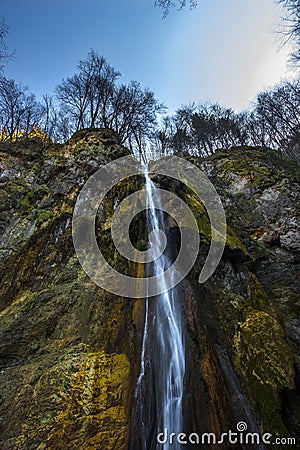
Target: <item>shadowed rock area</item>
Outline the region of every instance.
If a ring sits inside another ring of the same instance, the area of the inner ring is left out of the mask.
[[[71,231],[72,213],[78,192],[91,174],[110,161],[130,153],[118,144],[116,135],[110,130],[84,130],[75,134],[66,144],[43,147],[39,140],[0,144],[0,222],[1,236],[0,261],[0,448],[4,450],[127,449],[130,441],[133,395],[139,370],[141,339],[143,328],[143,301],[117,297],[99,288],[84,273],[74,252]],[[209,248],[210,226],[204,206],[192,191],[173,180],[157,178],[161,188],[173,191],[189,205],[197,220],[201,237],[200,252],[193,270],[179,288],[185,314],[186,367],[184,416],[187,432],[213,431],[218,435],[236,427],[236,423],[243,420],[251,427],[280,436],[299,436],[299,354],[300,332],[299,307],[299,257],[300,247],[299,224],[299,167],[282,159],[272,151],[246,147],[222,151],[207,159],[189,158],[205,172],[218,190],[226,210],[228,229],[226,249],[218,269],[203,286],[197,280]],[[107,260],[117,269],[126,275],[143,276],[142,268],[117,255],[110,234],[111,220],[115,205],[144,185],[141,176],[123,182],[112,189],[99,209],[96,225],[98,242]],[[134,221],[130,230],[134,246],[144,250],[146,241],[144,218],[141,213]],[[175,246],[180,243],[175,223],[169,222]]]

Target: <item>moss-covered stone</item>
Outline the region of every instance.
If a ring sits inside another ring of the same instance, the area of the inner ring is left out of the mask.
[[[299,386],[294,381],[293,365],[299,367],[300,328],[299,315],[299,300],[300,296],[298,279],[299,263],[299,249],[296,236],[300,230],[294,218],[299,218],[299,167],[287,161],[283,161],[279,154],[268,149],[244,147],[221,151],[206,159],[191,158],[192,162],[205,171],[220,195],[226,212],[227,230],[227,243],[223,257],[216,271],[201,289],[196,289],[200,309],[198,320],[204,321],[214,339],[231,355],[261,429],[276,434],[296,436],[300,432],[296,420],[290,420],[285,411],[293,411],[294,416],[300,415]],[[194,198],[191,203],[198,216],[199,229],[206,237],[202,241],[210,243],[209,224],[202,205],[199,206]],[[206,252],[202,250],[194,267],[197,276],[190,278],[194,283],[205,261]]]
[[[195,231],[199,232],[203,240],[208,243],[211,241],[211,226],[207,212],[203,203],[198,197],[191,189],[187,189],[187,193],[183,195],[186,202],[192,211],[194,216],[196,219],[198,227],[198,231],[193,229],[195,228],[193,222],[190,227]],[[249,257],[248,251],[232,228],[227,225],[226,230],[226,244],[231,250],[235,250],[240,251]]]
[[[280,325],[276,320],[266,313],[261,311],[250,311],[247,315],[246,320],[241,324],[235,337],[234,342],[236,352],[235,361],[235,366],[243,378],[244,384],[249,394],[253,401],[262,420],[262,427],[265,432],[271,432],[277,434],[286,435],[286,430],[282,422],[281,413],[281,403],[279,395],[284,389],[292,389],[294,384],[294,379],[293,358],[291,350],[285,340],[284,333]]]
[[[130,366],[125,354],[108,354],[97,352],[86,356],[78,371],[72,375],[69,389],[65,396],[63,409],[55,419],[55,423],[46,440],[39,448],[48,449],[62,448],[69,449],[79,448],[93,450],[100,448],[111,450],[115,448],[125,449],[127,440],[128,428],[126,409],[126,400],[129,393],[125,391],[129,386]]]
[[[261,284],[257,278],[253,273],[249,273],[250,287],[250,294],[249,303],[253,308],[254,309],[259,310],[263,310],[266,305],[267,300],[267,296]]]

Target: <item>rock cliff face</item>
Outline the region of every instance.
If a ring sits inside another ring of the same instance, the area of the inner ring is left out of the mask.
[[[67,144],[42,149],[39,142],[23,142],[0,145],[0,220],[1,238],[0,261],[0,446],[2,450],[125,449],[129,446],[132,400],[138,371],[143,319],[143,301],[117,297],[99,288],[84,273],[74,253],[71,232],[72,211],[79,191],[86,179],[102,165],[129,152],[118,145],[116,136],[109,130],[79,131]],[[214,431],[218,434],[234,427],[240,419],[253,428],[257,423],[261,431],[283,436],[299,435],[299,354],[300,332],[299,309],[299,169],[271,152],[253,148],[239,148],[217,153],[206,160],[190,159],[206,172],[222,198],[228,220],[228,234],[225,252],[217,271],[203,286],[196,281],[208,251],[210,236],[208,219],[202,203],[185,186],[161,179],[161,187],[170,189],[183,198],[193,211],[198,221],[202,245],[194,269],[180,287],[185,310],[187,362],[185,413],[187,430]],[[98,239],[105,249],[106,258],[126,275],[137,275],[141,269],[116,255],[110,236],[110,222],[115,204],[142,186],[143,179],[131,179],[110,191],[100,212]],[[140,215],[131,228],[134,244],[142,249],[145,244],[144,224]]]
[[[227,244],[221,263],[212,277],[202,286],[196,287],[195,302],[198,313],[211,340],[219,364],[222,368],[222,354],[232,362],[235,373],[239,376],[244,393],[250,402],[250,406],[262,431],[284,436],[299,436],[299,288],[299,208],[300,204],[299,189],[299,167],[286,162],[273,152],[252,148],[239,148],[224,152],[220,152],[202,162],[193,161],[207,173],[219,192],[226,210],[228,229]],[[196,204],[196,199],[192,199],[191,203],[202,224],[202,238],[208,240],[205,224],[206,213]],[[206,382],[209,358],[205,355],[202,361],[202,371]],[[233,381],[227,372],[226,382],[229,389]],[[199,255],[200,264],[204,259]],[[195,264],[195,273],[199,272]]]
[[[136,333],[134,321],[137,314],[133,301],[115,297],[97,287],[83,272],[74,252],[71,233],[71,217],[77,194],[86,179],[102,164],[126,154],[126,150],[118,146],[114,134],[105,130],[101,132],[78,133],[65,145],[42,150],[37,142],[2,146],[1,159],[2,172],[1,177],[1,309],[0,316],[1,406],[0,449],[58,449],[127,448],[128,422],[132,392],[132,373],[131,362],[139,359],[135,352]],[[107,209],[102,215],[104,223],[108,221],[113,199],[109,197],[105,205]],[[103,231],[102,238],[107,239]]]

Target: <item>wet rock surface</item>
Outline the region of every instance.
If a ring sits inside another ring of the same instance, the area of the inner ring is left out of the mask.
[[[129,441],[132,399],[140,361],[139,356],[143,323],[143,301],[117,297],[99,288],[84,273],[74,252],[71,231],[72,214],[77,195],[87,178],[101,166],[129,152],[118,145],[116,136],[109,130],[78,131],[66,144],[43,148],[39,141],[0,145],[0,370],[0,446],[2,450],[127,449]],[[243,420],[253,429],[281,436],[299,436],[299,375],[300,371],[299,356],[300,331],[299,310],[299,215],[300,204],[299,168],[283,160],[272,152],[254,148],[239,148],[220,152],[205,160],[191,158],[209,177],[220,194],[226,213],[228,229],[226,248],[216,272],[205,284],[198,285],[198,277],[206,257],[210,241],[210,228],[205,208],[193,192],[172,181],[160,180],[162,189],[168,188],[183,198],[196,216],[201,237],[201,247],[195,266],[180,288],[185,311],[187,373],[185,383],[185,405],[186,431],[213,431],[218,435],[236,427],[236,423]],[[130,180],[111,192],[100,209],[97,221],[98,238],[107,260],[125,274],[142,276],[142,269],[117,256],[109,235],[114,205],[141,187],[143,180]],[[131,231],[136,248],[144,249],[146,244],[143,217],[138,217]],[[171,228],[174,243],[179,241],[174,223]]]
[[[194,312],[203,323],[212,341],[214,352],[218,357],[220,350],[226,354],[233,369],[240,381],[254,418],[261,432],[268,432],[278,436],[299,436],[300,397],[299,386],[299,308],[300,304],[299,265],[299,215],[300,209],[299,166],[286,162],[272,151],[253,148],[239,148],[218,153],[202,162],[193,160],[208,176],[218,191],[226,211],[227,226],[231,231],[227,237],[227,243],[222,260],[213,276],[202,286],[197,285],[197,278],[206,256],[205,245],[190,277],[195,293],[197,308]],[[198,207],[199,220],[202,224],[203,241],[208,240],[204,224],[206,214]],[[248,419],[234,414],[236,422]],[[223,358],[217,358],[221,367]],[[227,386],[231,384],[227,373]]]
[[[111,160],[128,154],[127,150],[118,145],[115,135],[110,130],[96,130],[92,132],[78,132],[65,146],[54,146],[44,149],[36,143],[34,155],[30,154],[30,144],[1,145],[0,152],[3,170],[0,180],[1,212],[1,239],[0,262],[1,266],[0,367],[0,446],[2,450],[19,449],[59,449],[126,448],[133,378],[132,362],[139,359],[135,355],[137,342],[133,315],[134,301],[112,296],[91,282],[82,269],[74,252],[71,231],[72,212],[79,189],[94,171]],[[101,217],[105,223],[107,213],[113,208],[109,197],[105,204],[107,210]]]

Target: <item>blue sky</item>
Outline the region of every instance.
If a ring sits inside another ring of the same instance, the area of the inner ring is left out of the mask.
[[[279,50],[278,36],[272,31],[279,21],[280,9],[274,5],[274,0],[199,0],[197,10],[172,11],[167,18],[163,20],[161,10],[153,6],[154,0],[0,0],[1,12],[10,28],[7,40],[10,49],[16,49],[16,57],[6,68],[6,74],[27,85],[38,97],[46,93],[53,93],[55,86],[64,78],[73,74],[79,59],[84,59],[91,48],[106,57],[109,62],[122,73],[122,81],[136,80],[155,91],[157,98],[168,106],[170,114],[183,103],[215,101],[238,110],[245,108],[253,101],[257,92],[272,85],[288,75],[286,62],[289,48]]]

